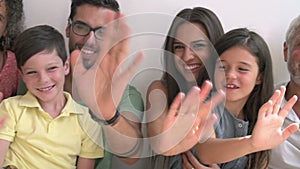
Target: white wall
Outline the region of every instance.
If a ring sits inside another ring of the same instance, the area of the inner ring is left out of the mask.
[[[163,41],[163,36],[157,33],[165,33],[169,27],[171,20],[170,16],[174,16],[178,11],[185,7],[203,6],[213,10],[219,17],[224,27],[225,31],[239,27],[246,27],[257,32],[264,37],[269,45],[273,59],[274,66],[275,84],[289,79],[285,62],[283,61],[282,46],[284,39],[284,35],[290,21],[295,17],[300,14],[299,8],[300,4],[300,0],[290,0],[286,1],[280,0],[254,0],[250,1],[232,0],[146,0],[119,0],[122,12],[130,16],[138,14],[148,13],[143,15],[147,16],[144,20],[140,20],[133,17],[132,21],[135,26],[133,30],[147,28],[155,29],[156,34],[140,36],[137,35],[133,40],[133,50],[146,49],[150,54],[143,63],[142,67],[149,64],[156,65],[160,64],[158,53],[161,48]],[[39,24],[49,24],[55,27],[65,34],[64,30],[69,12],[69,8],[71,0],[24,0],[24,4],[26,19],[26,26],[29,27]],[[136,77],[137,81],[143,81],[143,83],[147,83],[153,74],[146,75]],[[164,14],[159,17],[155,15],[151,15],[148,12]],[[157,50],[149,50],[149,48],[155,49]],[[142,32],[144,30],[136,30]],[[157,58],[153,57],[155,54]]]

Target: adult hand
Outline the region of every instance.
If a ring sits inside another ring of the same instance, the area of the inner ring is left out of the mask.
[[[206,81],[202,89],[194,86],[186,96],[181,93],[176,97],[170,107],[169,111],[164,120],[162,128],[162,134],[157,136],[161,138],[157,140],[160,146],[158,152],[167,155],[175,155],[187,151],[199,142],[206,140],[212,133],[214,129],[214,124],[217,118],[216,115],[211,113],[212,109],[223,100],[224,96],[224,92],[219,92],[210,99],[206,100],[212,88],[212,82]]]
[[[293,96],[280,110],[280,105],[284,97],[285,93],[285,87],[281,86],[280,90],[276,90],[275,92],[268,102],[266,103],[260,108],[257,121],[251,137],[250,136],[251,144],[255,150],[259,151],[273,148],[281,143],[285,140],[291,135],[298,130],[299,124],[295,123],[291,124],[283,130],[281,128],[286,117],[288,113],[296,102],[297,100],[297,96]]]
[[[188,151],[186,152],[181,155],[183,164],[183,168],[186,169],[220,169],[220,168],[217,164],[207,165],[206,166],[201,164],[198,160],[191,152],[192,151]]]
[[[129,28],[125,22],[123,15],[117,15],[114,22],[105,26],[105,35],[104,39],[98,43],[100,51],[98,57],[93,65],[88,68],[84,66],[83,59],[79,51],[74,51],[71,55],[71,66],[73,69],[73,81],[75,92],[83,102],[85,102],[92,111],[100,118],[107,120],[112,118],[115,114],[117,105],[119,104],[121,97],[131,77],[142,59],[142,55],[141,52],[127,68],[124,63],[129,53]]]

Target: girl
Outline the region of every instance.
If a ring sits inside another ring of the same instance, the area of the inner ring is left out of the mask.
[[[204,143],[197,145],[197,153],[201,161],[206,164],[219,163],[221,168],[243,168],[256,169],[267,168],[269,161],[269,150],[284,141],[290,135],[297,130],[298,125],[294,124],[288,126],[285,130],[281,131],[281,127],[284,119],[288,112],[296,101],[297,97],[292,97],[282,110],[279,111],[280,104],[284,96],[285,88],[283,87],[272,95],[273,89],[272,61],[268,47],[263,38],[254,32],[244,29],[235,29],[225,34],[215,45],[216,49],[220,56],[219,58],[215,58],[215,85],[217,89],[222,89],[226,90],[226,97],[224,113],[220,114],[220,122],[216,124],[215,135]],[[217,110],[224,109],[220,105]]]

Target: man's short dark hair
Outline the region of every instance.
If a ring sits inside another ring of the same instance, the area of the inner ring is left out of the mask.
[[[76,8],[84,4],[88,4],[93,6],[106,8],[112,10],[116,12],[120,12],[119,5],[117,1],[115,0],[72,0],[70,16],[68,18],[72,20],[76,13]]]

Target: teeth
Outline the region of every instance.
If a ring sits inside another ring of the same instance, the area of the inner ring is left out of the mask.
[[[185,69],[190,70],[197,68],[201,67],[198,65],[189,65],[191,66],[186,65],[185,68]]]
[[[49,86],[49,87],[44,88],[40,88],[37,90],[42,91],[47,91],[51,89],[52,89],[53,86]]]
[[[96,53],[92,50],[83,49],[80,51],[86,54],[92,54]]]
[[[226,88],[236,88],[235,85],[226,85]]]

